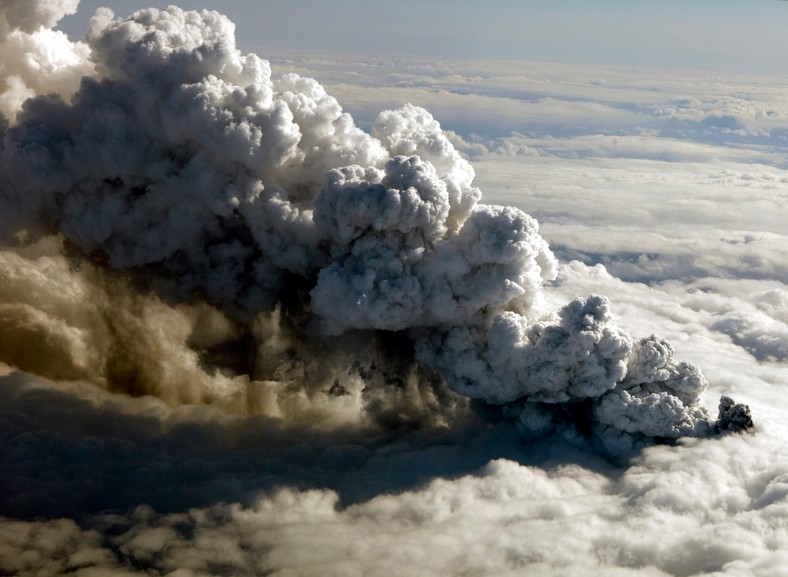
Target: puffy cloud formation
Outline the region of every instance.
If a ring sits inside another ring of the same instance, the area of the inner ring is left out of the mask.
[[[673,361],[673,347],[667,342],[652,335],[640,341],[630,356],[626,378],[612,392],[601,398],[595,412],[599,422],[627,432],[639,432],[649,436],[672,438],[687,435],[708,435],[710,425],[707,412],[697,404],[707,385],[706,380],[697,367],[690,363]],[[724,412],[720,408],[720,419],[725,421]]]
[[[611,323],[607,299],[597,296],[575,300],[561,310],[559,323],[542,322],[529,324],[526,318],[515,313],[506,313],[496,317],[487,335],[465,327],[450,329],[447,333],[431,339],[428,346],[420,348],[420,357],[425,363],[439,365],[454,388],[470,396],[499,404],[525,398],[537,402],[558,403],[597,397],[616,386],[626,373],[625,360],[631,349],[630,338]],[[478,348],[476,342],[484,342],[484,348]]]
[[[446,182],[438,178],[434,167],[415,156],[407,158],[399,156],[388,162],[383,173],[368,173],[357,167],[332,172],[315,203],[315,221],[323,237],[330,240],[335,262],[321,271],[312,294],[314,311],[326,320],[329,332],[341,332],[349,328],[370,328],[396,331],[410,328],[463,323],[482,314],[485,309],[499,310],[504,306],[531,309],[544,277],[554,276],[554,259],[543,239],[538,235],[535,221],[516,208],[479,205],[463,214],[452,203]],[[448,234],[450,217],[454,225],[461,221],[462,225],[456,234]]]
[[[3,32],[6,36],[10,31],[15,30],[31,33],[43,28],[52,28],[65,16],[76,12],[80,0],[57,0],[45,2],[38,0],[24,2],[16,0],[4,0],[0,6],[2,10],[2,20],[4,24]]]
[[[70,283],[61,263],[7,256],[13,264],[4,279],[14,295],[0,311],[5,322],[0,341],[4,361],[48,377],[85,379],[136,395],[154,393],[175,403],[205,401],[286,419],[313,414],[362,414],[352,422],[403,423],[440,422],[466,407],[459,395],[502,406],[526,436],[554,431],[590,431],[602,439],[709,435],[715,425],[698,403],[706,382],[694,365],[673,361],[670,345],[654,337],[637,342],[615,325],[605,297],[577,298],[553,316],[542,307],[542,283],[556,276],[556,261],[532,218],[517,208],[482,204],[473,171],[429,113],[413,105],[382,112],[365,134],[317,82],[292,74],[274,80],[268,62],[236,48],[233,23],[215,11],[188,12],[172,6],[164,10],[146,9],[120,20],[103,8],[92,18],[84,45],[72,45],[71,53],[81,58],[67,70],[85,72],[76,91],[35,89],[11,118],[0,157],[4,239],[27,246],[52,234],[63,238],[72,257],[89,261],[71,293],[71,303],[100,294],[104,312],[73,315],[38,309],[22,287],[35,284],[37,266],[49,266]],[[72,6],[11,5],[4,17],[14,35],[53,23]],[[748,428],[743,409],[726,406],[719,430]],[[22,341],[48,352],[40,369]],[[179,329],[156,329],[159,321]]]
[[[89,48],[83,43],[71,43],[65,33],[51,29],[62,17],[76,11],[79,0],[4,0],[0,5],[0,83],[0,112],[7,117],[13,118],[24,101],[32,96],[55,93],[67,98],[78,88],[81,78],[92,73],[93,66],[89,58]]]

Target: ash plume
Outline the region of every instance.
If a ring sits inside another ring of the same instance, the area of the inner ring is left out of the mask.
[[[68,43],[69,61],[48,62],[47,83],[11,66],[19,57],[4,51],[1,109],[7,118],[0,161],[0,234],[8,248],[3,254],[0,360],[51,378],[85,379],[132,395],[155,394],[172,403],[209,402],[292,421],[310,419],[333,423],[372,422],[394,426],[449,422],[468,409],[468,398],[499,406],[525,436],[587,432],[611,446],[647,438],[670,439],[752,427],[747,408],[724,400],[718,423],[698,404],[707,381],[695,365],[674,360],[670,344],[656,337],[637,340],[616,326],[608,299],[597,295],[574,299],[555,314],[544,309],[541,285],[556,276],[557,264],[534,219],[517,208],[482,204],[474,173],[427,111],[411,105],[381,113],[367,134],[316,81],[293,74],[273,79],[268,62],[236,48],[233,24],[220,13],[169,8],[141,10],[124,19],[103,8],[92,19],[84,43]],[[77,3],[16,2],[2,4],[2,41],[39,58],[46,43],[68,41],[50,28]],[[24,351],[44,344],[49,348],[40,362]],[[62,240],[70,258],[57,255]]]

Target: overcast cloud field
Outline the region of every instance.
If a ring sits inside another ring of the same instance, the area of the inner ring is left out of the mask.
[[[278,49],[254,56],[239,42],[230,21],[217,13],[165,10],[98,12],[83,42],[53,29],[76,2],[55,2],[10,2],[0,8],[2,141],[0,176],[0,574],[21,576],[398,575],[781,576],[788,564],[788,79],[774,75],[600,64],[334,54]]]

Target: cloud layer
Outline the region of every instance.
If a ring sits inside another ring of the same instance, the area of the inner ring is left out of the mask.
[[[395,564],[406,576],[470,572],[483,575],[536,571],[548,575],[566,575],[588,567],[598,575],[777,575],[784,560],[786,455],[783,436],[762,430],[757,436],[734,436],[649,448],[623,471],[586,453],[543,441],[523,445],[507,426],[488,428],[478,422],[452,431],[369,435],[283,430],[272,420],[228,414],[214,408],[194,406],[173,409],[153,398],[131,399],[83,386],[57,384],[12,373],[3,377],[4,512],[17,512],[21,518],[3,520],[3,569],[8,572],[89,575],[167,573],[201,575],[278,573],[303,575],[384,574]],[[45,519],[23,520],[28,513]]]

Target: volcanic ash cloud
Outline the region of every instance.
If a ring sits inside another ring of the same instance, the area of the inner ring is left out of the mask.
[[[751,427],[747,408],[724,399],[716,424],[698,402],[707,382],[695,365],[674,360],[671,345],[653,336],[638,341],[615,326],[607,298],[594,295],[572,301],[555,314],[542,310],[542,283],[555,277],[557,264],[534,219],[517,208],[482,204],[474,173],[427,111],[411,105],[382,112],[366,134],[316,81],[291,74],[272,79],[269,62],[236,49],[233,24],[217,12],[146,9],[120,20],[103,8],[92,19],[84,43],[71,43],[51,28],[75,3],[11,2],[3,7],[3,41],[18,52],[4,51],[2,109],[7,119],[0,165],[2,184],[2,238],[18,252],[47,236],[59,235],[89,269],[134,279],[123,286],[154,290],[163,303],[194,303],[196,297],[224,312],[225,334],[252,334],[255,348],[244,379],[225,377],[225,388],[257,390],[281,383],[276,402],[281,408],[297,380],[323,379],[309,394],[331,397],[356,396],[356,410],[382,413],[395,396],[380,391],[411,386],[438,399],[459,395],[501,406],[525,436],[585,431],[615,442],[624,438],[699,436]],[[88,347],[90,328],[49,312],[64,345],[59,366],[82,378],[107,379],[107,359]],[[46,315],[20,297],[3,308],[5,330],[45,334]],[[17,62],[45,58],[45,43],[68,42],[60,57],[40,65],[51,73],[30,78]],[[15,336],[3,334],[0,345],[6,361]],[[298,356],[299,370],[284,370],[286,354]],[[199,314],[190,309],[191,329],[196,335]],[[200,339],[186,335],[179,338],[185,348]],[[445,411],[454,401],[434,404],[432,410]],[[10,294],[16,281],[6,274]],[[68,340],[71,328],[83,332]],[[25,370],[37,370],[25,359]]]

